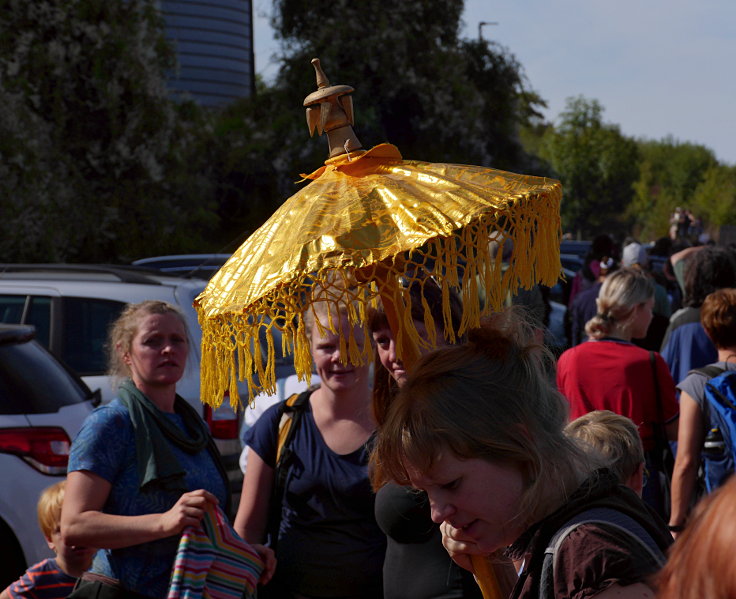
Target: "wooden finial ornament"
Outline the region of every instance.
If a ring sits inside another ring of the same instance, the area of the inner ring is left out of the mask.
[[[318,90],[306,96],[304,103],[308,127],[311,137],[316,129],[320,135],[327,133],[329,148],[329,157],[333,158],[346,153],[350,154],[363,147],[353,130],[354,118],[352,98],[349,94],[355,90],[351,87],[346,85],[336,85],[332,86],[323,71],[318,57],[311,60],[315,71]]]

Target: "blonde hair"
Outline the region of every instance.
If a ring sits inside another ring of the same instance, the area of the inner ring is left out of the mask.
[[[648,275],[639,269],[628,267],[619,270],[607,276],[601,287],[596,302],[598,310],[597,314],[586,323],[585,330],[588,336],[593,339],[600,339],[609,335],[615,326],[625,331],[633,325],[634,310],[639,305],[647,301],[654,296],[654,283]]]
[[[607,466],[617,477],[621,483],[626,483],[637,471],[645,459],[643,447],[637,427],[631,419],[607,410],[596,410],[581,416],[568,424],[564,432],[573,439],[577,439],[603,456],[608,462]]]
[[[37,513],[39,525],[44,537],[50,539],[53,533],[58,529],[61,519],[61,513],[65,490],[66,480],[62,480],[44,489],[40,496],[37,506]]]
[[[657,598],[662,599],[730,599],[736,595],[736,570],[733,566],[733,541],[736,536],[736,477],[731,477],[725,484],[698,504],[684,531],[677,539],[670,552],[669,558],[656,581],[658,589]]]
[[[340,355],[346,363],[357,365],[369,364],[372,357],[370,336],[368,332],[368,318],[363,306],[352,294],[351,281],[336,274],[328,278],[329,285],[315,285],[311,291],[311,300],[301,314],[304,329],[303,334],[311,348],[313,341],[312,337],[315,329],[322,335],[328,330],[338,333]],[[341,322],[343,318],[351,325],[346,339],[341,330]],[[362,338],[356,335],[357,330],[362,331]]]
[[[372,459],[383,476],[400,484],[409,484],[407,465],[423,474],[429,472],[442,451],[449,450],[460,459],[477,458],[516,465],[525,476],[525,487],[517,517],[524,525],[534,521],[554,502],[574,491],[600,460],[587,454],[562,432],[568,417],[568,403],[551,382],[552,357],[542,346],[534,342],[533,329],[510,311],[495,316],[479,328],[469,330],[467,343],[439,349],[422,357],[388,409],[386,419],[379,431]]]
[[[157,300],[149,300],[138,303],[127,304],[119,316],[111,325],[108,337],[108,374],[116,381],[129,377],[131,373],[129,367],[123,360],[122,356],[131,349],[133,339],[137,333],[142,319],[152,314],[172,314],[179,318],[186,332],[188,329],[185,319],[181,312],[174,306],[166,302]],[[187,332],[187,343],[189,338]]]

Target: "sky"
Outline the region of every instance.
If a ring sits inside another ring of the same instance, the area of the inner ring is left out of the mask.
[[[733,0],[614,0],[466,0],[461,37],[477,38],[479,22],[496,22],[482,27],[482,38],[498,42],[509,50],[522,65],[530,88],[540,94],[549,106],[544,116],[556,123],[568,97],[581,96],[598,101],[604,109],[603,120],[618,125],[626,136],[657,140],[670,136],[677,141],[701,144],[711,149],[722,163],[736,165],[736,4]],[[270,57],[278,48],[268,21],[272,0],[253,0],[256,71],[268,82],[275,76],[276,66]],[[339,82],[354,85],[360,82]]]

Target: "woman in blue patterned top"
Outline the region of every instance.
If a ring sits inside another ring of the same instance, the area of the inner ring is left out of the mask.
[[[219,504],[228,512],[228,480],[206,426],[194,409],[176,394],[176,385],[186,368],[189,346],[187,330],[183,316],[171,305],[157,300],[128,305],[111,329],[109,344],[111,374],[122,380],[116,399],[94,411],[87,419],[71,448],[67,489],[62,516],[62,534],[69,544],[101,547],[90,571],[75,595],[90,596],[91,586],[104,587],[105,596],[165,598],[181,532],[185,527],[199,524],[208,504]]]

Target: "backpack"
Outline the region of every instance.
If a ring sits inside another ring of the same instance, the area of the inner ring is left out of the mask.
[[[709,378],[704,391],[704,398],[708,403],[710,410],[709,431],[706,436],[703,448],[701,452],[706,489],[708,494],[719,487],[734,470],[734,457],[736,453],[736,375],[736,371],[731,371],[713,365],[691,371],[703,374]]]
[[[554,580],[555,562],[558,550],[566,538],[578,527],[583,524],[591,523],[608,525],[621,531],[637,541],[660,567],[664,565],[666,558],[664,553],[650,534],[633,518],[615,509],[604,507],[593,507],[578,514],[566,522],[554,535],[550,540],[546,549],[542,566],[539,590],[539,599],[554,599]]]
[[[270,502],[270,509],[267,528],[270,538],[270,546],[275,548],[281,517],[283,499],[290,462],[293,456],[291,444],[299,426],[310,396],[314,389],[310,388],[299,394],[293,394],[281,403],[279,407],[280,418],[278,422],[277,435],[276,462]]]

